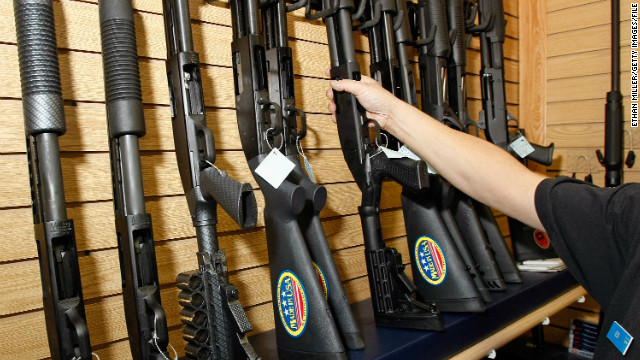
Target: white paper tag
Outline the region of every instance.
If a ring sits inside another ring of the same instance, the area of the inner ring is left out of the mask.
[[[405,157],[415,160],[421,160],[421,158],[417,155],[409,148],[404,145],[402,145],[399,150],[400,151],[397,151]]]
[[[534,149],[526,139],[524,136],[520,136],[509,145],[514,152],[521,158],[524,158],[534,152]]]
[[[397,151],[386,148],[388,147],[381,146],[380,149],[382,149],[382,150],[389,159],[397,159],[405,157],[404,155]]]
[[[256,167],[255,172],[272,186],[277,189],[291,172],[295,166],[293,162],[286,158],[278,149],[274,148],[260,164]]]

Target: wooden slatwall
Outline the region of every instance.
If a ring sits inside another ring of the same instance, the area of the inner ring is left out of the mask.
[[[54,6],[62,85],[68,131],[60,140],[65,190],[69,216],[75,223],[81,275],[92,346],[103,360],[130,358],[122,303],[119,267],[113,217],[97,0],[54,0]],[[20,83],[12,1],[2,0],[0,6],[0,111],[3,116],[0,134],[0,294],[0,353],[3,359],[42,359],[48,356],[37,255],[33,234],[21,101]],[[165,68],[166,54],[161,0],[134,0],[135,17],[147,132],[140,142],[147,210],[152,216],[163,304],[167,314],[171,343],[183,354],[175,278],[177,273],[197,268],[196,241],[180,182],[174,154]],[[304,144],[318,181],[327,187],[329,199],[321,215],[323,224],[350,301],[355,302],[369,297],[359,217],[357,213],[360,194],[343,160],[335,126],[329,120],[325,91],[328,87],[324,74],[329,62],[324,25],[320,22],[307,22],[300,11],[289,15],[289,31],[295,62],[297,102],[308,113],[309,131]],[[218,165],[236,179],[250,182],[256,187],[241,150],[235,119],[230,47],[231,35],[229,11],[225,2],[210,6],[202,0],[191,0],[191,11],[195,48],[200,55],[208,123],[216,138]],[[241,301],[257,334],[273,328],[264,224],[260,215],[257,229],[243,232],[220,210],[220,246],[227,251],[231,281],[239,287]],[[508,39],[505,45],[507,93],[511,114],[518,116],[518,1],[506,1]],[[381,206],[384,236],[389,245],[399,249],[405,260],[409,259],[400,203],[400,186],[386,184]],[[480,111],[479,69],[479,41],[475,39],[469,52],[470,110],[473,118]],[[357,34],[356,45],[362,69],[368,68],[366,38]],[[500,217],[499,222],[508,237],[506,218]],[[257,189],[259,208],[265,203]]]

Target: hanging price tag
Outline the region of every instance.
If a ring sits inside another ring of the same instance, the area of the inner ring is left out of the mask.
[[[379,148],[384,152],[388,159],[397,159],[405,157],[400,152],[393,150],[390,149],[384,146],[380,146]]]
[[[514,152],[521,158],[524,158],[534,152],[534,149],[526,139],[524,136],[520,136],[509,145]]]
[[[258,166],[255,170],[255,172],[272,186],[277,189],[291,172],[295,166],[292,162],[283,155],[278,149],[274,148]]]
[[[404,145],[403,144],[399,150],[399,153],[403,155],[405,157],[409,158],[413,160],[421,160],[421,158],[417,155],[409,148]]]

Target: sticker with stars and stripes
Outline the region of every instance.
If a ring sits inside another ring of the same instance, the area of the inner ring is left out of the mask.
[[[285,270],[279,276],[277,288],[277,301],[280,317],[283,325],[287,333],[293,337],[299,337],[304,331],[306,327],[308,318],[308,305],[304,287],[296,274],[291,271]]]
[[[435,285],[439,285],[443,283],[446,277],[447,269],[447,265],[445,255],[442,249],[436,241],[429,237],[425,236],[421,236],[416,243],[414,251],[416,264],[420,274],[429,284]]]

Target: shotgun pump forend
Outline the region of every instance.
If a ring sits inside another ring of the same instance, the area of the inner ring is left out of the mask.
[[[92,354],[84,306],[73,221],[67,218],[58,137],[64,134],[66,130],[58,60],[53,7],[50,0],[14,0],[14,7],[23,102],[23,109],[35,236],[38,253],[46,328],[51,358],[55,360],[90,359]]]
[[[378,145],[381,141],[378,134],[374,140],[370,138],[367,119],[364,110],[353,95],[345,92],[334,92],[334,100],[337,107],[338,131],[344,157],[353,176],[362,193],[362,201],[359,210],[364,235],[365,253],[370,288],[376,323],[382,326],[433,330],[443,329],[439,313],[433,304],[425,304],[415,299],[416,287],[403,272],[405,267],[397,250],[387,247],[383,240],[379,212],[379,206],[383,178],[390,178],[401,184],[406,189],[419,190],[428,186],[428,175],[426,163],[405,158],[399,159],[389,159]],[[339,1],[323,0],[321,10],[315,14],[311,12],[311,3],[307,8],[307,17],[315,17],[321,14],[326,24],[331,62],[331,79],[360,79],[360,67],[356,59],[352,31],[352,13],[354,9],[353,1]]]
[[[196,272],[179,274],[177,278],[178,286],[183,290],[180,294],[184,327],[183,335],[188,344],[185,349],[188,358],[199,359],[257,359],[257,355],[248,341],[246,333],[253,330],[238,300],[238,289],[229,283],[225,252],[219,248],[216,226],[217,222],[217,204],[221,205],[243,229],[255,226],[257,219],[257,203],[250,184],[237,182],[215,166],[215,146],[213,134],[206,124],[205,108],[198,54],[194,51],[188,0],[164,0],[163,4],[167,50],[167,75],[170,88],[173,132],[178,166],[188,206],[197,235],[199,268]]]
[[[145,130],[135,32],[131,0],[102,0],[99,4],[105,83],[108,129],[109,127],[111,168],[113,187],[115,220],[118,242],[125,314],[131,352],[134,359],[150,359],[163,360],[167,358],[168,332],[165,312],[161,304],[159,283],[151,221],[151,215],[146,213],[138,144],[138,138],[145,136]]]

